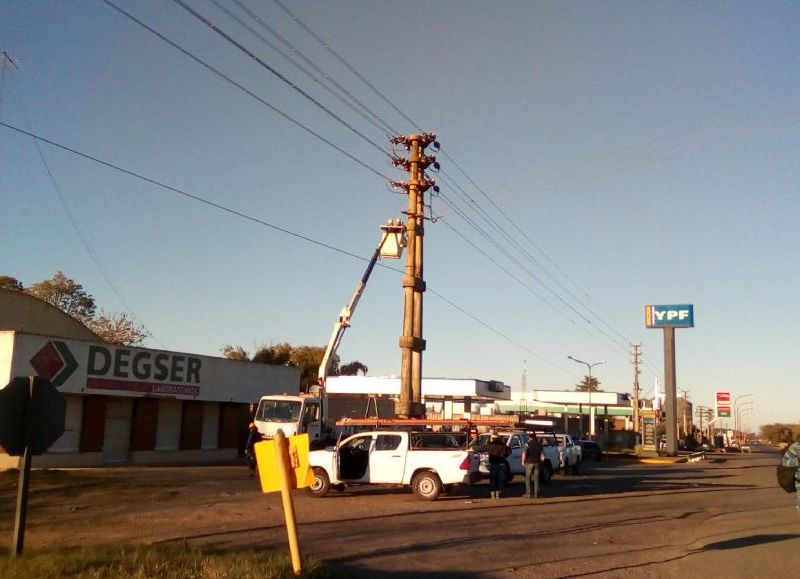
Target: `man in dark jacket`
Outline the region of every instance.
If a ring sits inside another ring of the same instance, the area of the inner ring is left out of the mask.
[[[540,465],[542,452],[542,448],[534,432],[528,435],[527,443],[521,458],[523,466],[525,470],[525,479],[526,491],[524,496],[527,498],[539,498],[539,487]],[[531,495],[531,481],[533,481],[533,495]]]
[[[511,454],[511,450],[504,442],[500,441],[497,433],[493,431],[490,436],[490,442],[486,445],[485,450],[488,454],[489,461],[491,498],[495,499],[499,499],[505,484],[506,470],[506,458]]]

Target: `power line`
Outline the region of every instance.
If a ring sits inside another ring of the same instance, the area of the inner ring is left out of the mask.
[[[364,257],[323,242],[270,223],[263,220],[179,189],[102,159],[48,139],[29,131],[24,130],[0,120],[0,125],[36,140],[42,142],[148,183],[241,218],[270,228],[285,234],[307,242],[362,261],[370,261]],[[432,288],[426,289],[446,303],[510,343],[539,358],[550,365],[569,374],[574,374],[560,367],[493,327]],[[401,274],[405,271],[380,263],[381,267]]]
[[[182,0],[172,0],[178,5],[204,24],[221,37],[251,58],[259,65],[268,71],[327,114],[383,154],[389,157],[388,153],[383,147],[372,140],[298,86],[254,53],[225,32],[218,26],[190,7]]]
[[[598,320],[611,331],[621,338],[622,342],[618,341],[596,325],[570,305],[554,292],[547,288],[554,295],[590,325],[605,336],[618,347],[627,351],[627,344],[630,340],[607,321],[596,313],[571,292],[553,276],[549,273],[545,267],[526,251],[493,219],[470,197],[474,209],[480,213],[498,229],[506,238],[526,255],[548,277],[591,315]],[[332,48],[329,43],[302,21],[298,16],[293,13],[279,0],[272,1],[341,63],[385,102],[415,128],[419,125],[390,100]],[[590,299],[589,294],[580,288],[575,281],[530,238],[477,184],[466,172],[446,151],[442,150],[443,155],[449,159],[469,181],[495,208],[511,225],[569,281],[580,291]],[[240,0],[234,0],[238,4]]]
[[[234,4],[297,56],[338,89],[344,95],[358,106],[354,109],[366,120],[389,135],[399,134],[397,130],[393,128],[383,119],[373,111],[329,74],[304,54],[284,37],[239,0],[233,0]],[[296,67],[311,77],[313,81],[318,83],[338,98],[343,98],[299,64],[269,41],[242,22],[242,25],[280,54]],[[215,5],[240,23],[240,20],[227,9],[220,5],[219,0],[209,0]],[[352,108],[351,104],[347,105]]]
[[[302,130],[316,138],[364,168],[388,182],[391,178],[373,168],[363,161],[307,126],[281,110],[214,67],[196,56],[134,16],[116,5],[110,0],[100,0],[146,30],[219,77],[226,81]]]
[[[379,97],[417,130],[421,132],[419,125],[407,116],[404,112],[345,60],[324,40],[302,21],[299,17],[295,15],[283,4],[278,0],[272,1],[285,12],[300,26],[352,73],[375,93]]]
[[[125,299],[86,237],[79,226],[54,175],[37,139],[32,140],[51,184],[69,221],[87,253],[110,288],[136,322],[142,323]],[[12,96],[15,100],[28,129],[32,130],[30,120],[19,99],[12,90]],[[148,334],[159,346],[166,349],[157,337],[147,330]]]

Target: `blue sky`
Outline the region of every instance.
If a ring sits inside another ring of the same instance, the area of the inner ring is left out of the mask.
[[[432,200],[436,221],[425,225],[425,277],[430,289],[425,298],[425,376],[496,378],[519,389],[525,359],[528,389],[572,389],[585,371],[566,356],[607,363],[594,369],[606,390],[630,391],[633,375],[627,343],[642,342],[644,391],[663,373],[662,332],[644,329],[644,305],[694,303],[696,328],[677,331],[677,383],[696,404],[712,406],[716,390],[755,395],[750,423],[799,420],[797,310],[800,180],[800,5],[795,2],[486,2],[280,1],[380,93],[367,86],[272,1],[242,0],[274,31],[394,129],[435,131],[442,144],[441,196]],[[366,258],[377,244],[379,225],[406,208],[406,196],[389,191],[383,176],[404,179],[380,151],[230,45],[174,2],[113,0],[121,7],[369,167],[362,166],[199,65],[99,0],[8,2],[0,4],[0,45],[18,61],[21,70],[5,69],[0,105],[1,121],[289,231]],[[109,311],[129,311],[154,334],[148,346],[214,355],[227,342],[252,350],[264,343],[324,344],[366,265],[363,261],[189,199],[46,144],[39,144],[61,196],[50,179],[32,139],[0,126],[1,272],[31,284],[61,270],[79,282]],[[402,302],[399,272],[378,268],[339,350],[343,361],[359,359],[376,375],[399,374]],[[186,2],[384,150],[388,138],[206,0]],[[231,0],[219,0],[229,10],[248,18]],[[462,218],[462,211],[506,254]]]

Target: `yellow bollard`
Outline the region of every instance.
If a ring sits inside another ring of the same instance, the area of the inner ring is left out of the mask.
[[[292,486],[293,465],[290,464],[288,442],[282,430],[278,430],[275,439],[276,462],[278,468],[281,494],[291,556],[294,573],[298,577],[301,572],[301,557],[292,498],[291,494]]]

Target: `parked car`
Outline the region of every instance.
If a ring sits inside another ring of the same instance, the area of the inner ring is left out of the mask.
[[[587,459],[592,459],[598,461],[602,460],[602,449],[598,443],[593,441],[585,440],[580,440],[576,442],[582,447],[583,457]]]
[[[574,441],[570,435],[556,432],[555,436],[558,442],[560,453],[560,463],[559,468],[563,470],[565,476],[571,468],[573,474],[579,475],[582,459],[582,448]]]
[[[505,469],[505,481],[510,483],[515,475],[524,475],[525,471],[521,460],[522,454],[527,443],[528,433],[523,431],[507,431],[498,433],[500,441],[507,445],[510,449],[511,453],[506,460]],[[537,432],[537,437],[541,445],[544,458],[541,463],[539,480],[546,485],[552,477],[555,467],[558,463],[559,451],[557,442],[551,433]],[[482,478],[489,477],[489,462],[488,453],[478,450],[487,445],[490,439],[490,433],[483,433],[472,443],[473,459],[470,470],[473,483]]]

